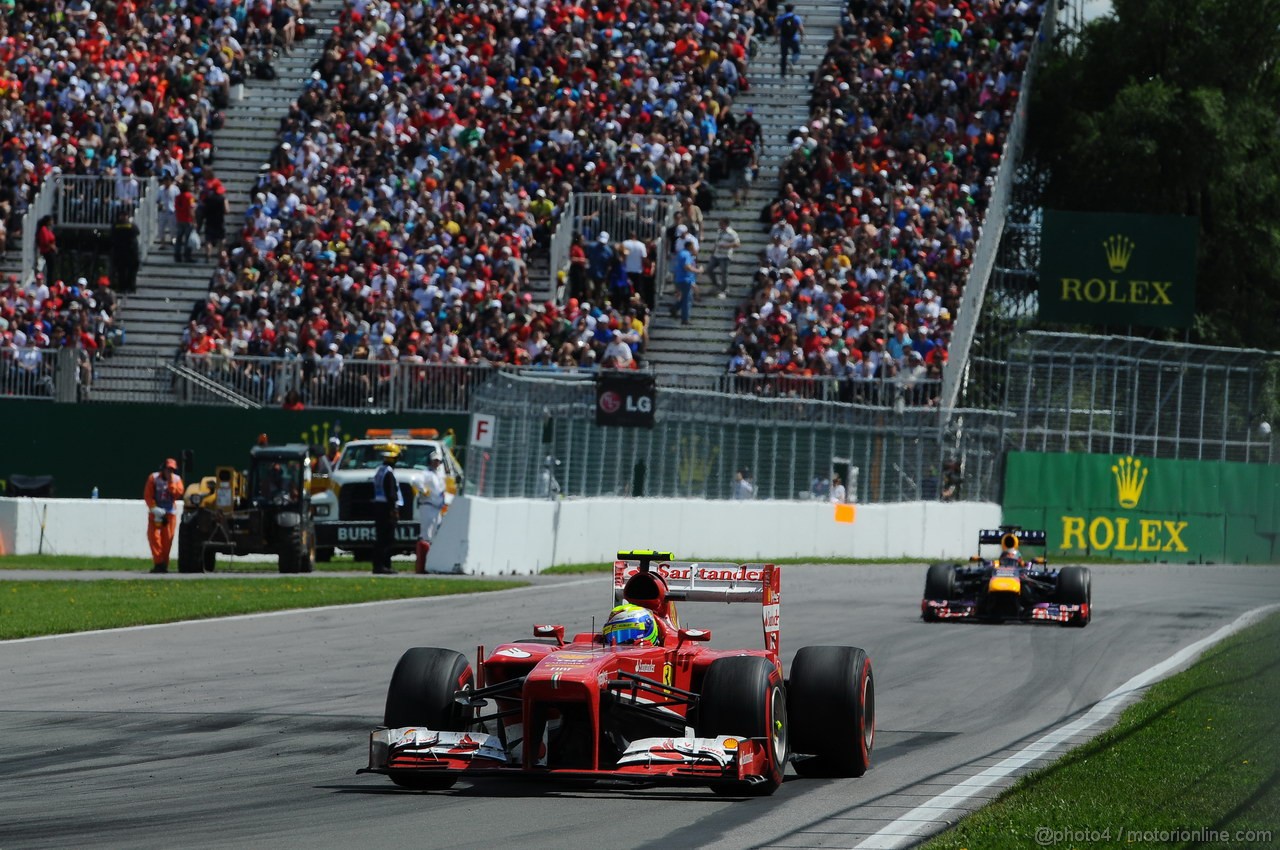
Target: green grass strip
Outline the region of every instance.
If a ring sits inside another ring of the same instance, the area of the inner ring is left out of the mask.
[[[1196,665],[1154,686],[1143,699],[1126,710],[1114,727],[1046,768],[1022,778],[996,800],[925,845],[926,850],[1054,848],[1219,848],[1280,847],[1280,626],[1280,615],[1273,616],[1211,648]]]
[[[430,578],[402,579],[370,578],[316,577],[266,579],[181,579],[80,581],[76,580],[0,581],[0,639],[8,639],[281,610],[497,590],[523,586],[524,582]]]
[[[125,571],[148,572],[153,567],[149,558],[136,558],[104,556],[58,555],[11,555],[0,557],[0,573],[7,570]],[[215,572],[223,573],[278,573],[278,564],[276,560],[252,561],[219,555]],[[368,571],[372,568],[369,562],[357,562],[347,555],[337,555],[333,561],[315,564],[316,572],[337,572]],[[395,562],[402,569],[410,569],[410,561],[404,560]],[[176,558],[170,561],[170,572],[178,570]]]

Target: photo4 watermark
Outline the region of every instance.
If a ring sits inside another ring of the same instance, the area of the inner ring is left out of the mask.
[[[1106,844],[1161,844],[1212,843],[1269,846],[1273,839],[1273,830],[1227,830],[1203,827],[1190,828],[1185,827],[1131,829],[1121,826],[1111,826],[1099,828],[1080,828],[1039,826],[1035,832],[1035,843],[1041,847],[1055,847],[1063,845]]]

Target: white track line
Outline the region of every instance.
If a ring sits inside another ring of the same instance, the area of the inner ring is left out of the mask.
[[[855,850],[893,850],[915,843],[937,831],[937,825],[946,821],[947,815],[978,793],[1051,753],[1065,741],[1088,730],[1104,721],[1139,691],[1192,660],[1207,648],[1260,619],[1280,606],[1272,604],[1250,611],[1208,636],[1185,647],[1164,661],[1136,675],[1095,704],[1085,715],[1049,733],[1005,759],[909,811],[856,845]]]
[[[289,615],[303,614],[417,602],[434,602],[482,596],[489,596],[534,590],[565,587],[600,581],[597,577],[552,584],[538,585],[534,584],[501,590],[414,597],[307,608],[293,608],[239,615],[219,616],[190,620],[184,620],[162,623],[46,635],[0,641],[0,647],[23,643],[173,627],[221,623]],[[519,580],[518,576],[507,580]]]

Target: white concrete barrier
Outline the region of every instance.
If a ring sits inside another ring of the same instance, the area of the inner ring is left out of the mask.
[[[18,498],[0,498],[0,555],[27,554],[86,555],[151,558],[146,536],[148,512],[142,499],[63,499],[22,497]],[[176,539],[172,558],[176,561]]]
[[[971,554],[979,529],[998,526],[1002,518],[999,504],[923,502],[846,506],[840,522],[836,506],[823,502],[717,501],[665,499],[501,500],[461,496],[453,502],[429,556],[430,571],[487,574],[538,572],[552,565],[610,561],[620,549],[639,548],[672,551],[678,558],[744,560],[788,557],[942,559],[964,558]],[[139,500],[0,498],[0,555],[37,553],[148,558],[145,505]]]
[[[848,558],[963,559],[972,553],[979,529],[999,526],[1002,511],[998,504],[923,502],[845,506],[843,521],[838,520],[836,506],[822,502],[716,501],[661,499],[497,500],[465,496],[455,499],[430,553],[429,571],[485,574],[538,572],[551,565],[610,561],[620,549],[639,548],[672,551],[678,558],[745,560],[792,557]]]

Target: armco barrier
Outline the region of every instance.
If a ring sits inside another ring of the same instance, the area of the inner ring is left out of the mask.
[[[455,499],[433,547],[428,566],[432,571],[486,574],[538,572],[554,564],[602,562],[611,560],[620,548],[668,549],[681,558],[837,557],[926,559],[967,557],[980,528],[999,524],[1001,508],[996,504],[923,502],[841,507],[841,522],[835,505],[816,502],[746,502],[648,499],[534,500],[496,500],[464,496]],[[104,555],[148,558],[145,534],[147,515],[142,500],[0,498],[0,554]]]

